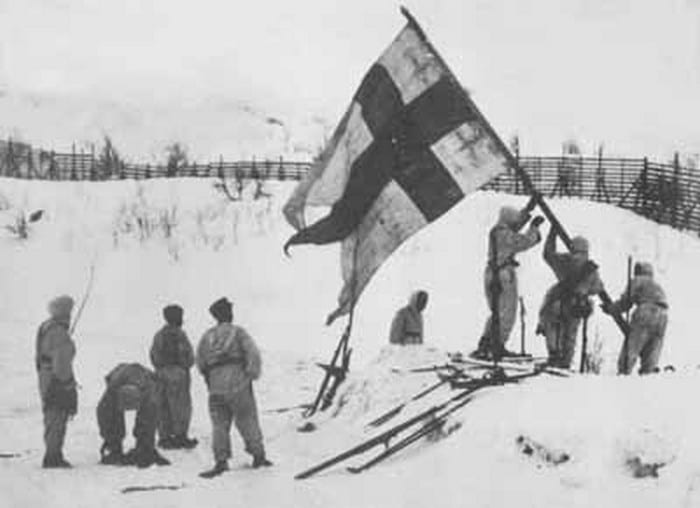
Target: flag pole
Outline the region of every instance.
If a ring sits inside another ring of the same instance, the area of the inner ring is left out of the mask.
[[[500,151],[504,154],[509,165],[513,168],[523,184],[526,191],[539,207],[570,252],[572,248],[571,238],[544,199],[542,195],[535,187],[527,172],[523,169],[488,121],[483,115],[464,88],[463,88],[439,53],[429,40],[416,20],[406,7],[401,6],[400,11],[407,20],[409,24],[416,32],[427,47],[446,71],[448,77],[456,86],[474,112],[480,123],[495,142]],[[610,314],[623,334],[627,335],[629,326],[619,312],[614,311]],[[599,295],[604,307],[609,308],[612,300],[604,289]]]
[[[329,364],[317,364],[326,371],[314,401],[303,415],[310,418],[319,408],[325,409],[330,405],[339,385],[345,378],[349,365],[350,356],[352,351],[348,346],[354,320],[354,316],[356,303],[357,265],[357,246],[359,241],[356,235],[353,247],[351,283],[351,302],[348,319],[345,329],[337,345]],[[333,385],[328,386],[332,377],[334,380]],[[340,358],[340,366],[336,365]]]

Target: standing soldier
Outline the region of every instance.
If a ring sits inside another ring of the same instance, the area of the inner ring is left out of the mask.
[[[162,310],[166,324],[155,334],[150,352],[151,363],[155,366],[158,388],[158,421],[159,447],[166,449],[175,449],[180,448],[191,449],[197,445],[197,440],[187,437],[192,411],[192,405],[190,391],[190,369],[194,363],[194,354],[187,336],[182,328],[183,320],[183,309],[178,305],[168,305]]]
[[[423,344],[423,318],[422,313],[427,304],[428,298],[428,293],[422,290],[414,292],[411,296],[408,305],[398,310],[392,322],[390,333],[390,343],[399,345],[416,344]]]
[[[525,234],[518,231],[530,220],[530,212],[536,201],[531,200],[525,208],[519,211],[513,207],[505,206],[500,209],[498,223],[489,231],[488,254],[488,262],[484,274],[484,285],[490,313],[477,349],[470,356],[481,359],[498,358],[515,355],[505,347],[516,319],[518,300],[517,276],[516,269],[519,265],[515,258],[515,254],[529,249],[540,241],[539,225],[545,220],[539,216],[534,218]]]
[[[100,450],[102,464],[115,465],[136,465],[140,468],[146,468],[153,464],[162,465],[170,465],[169,461],[160,455],[155,448],[155,439],[157,414],[156,376],[152,371],[137,363],[120,363],[105,377],[106,388],[98,404],[97,417],[100,435],[103,439],[103,444]],[[123,440],[126,434],[124,413],[129,410],[136,410],[133,432],[136,442],[135,448],[124,455],[123,450]]]
[[[624,312],[636,305],[635,309],[632,315],[629,334],[620,353],[618,361],[618,374],[629,374],[633,369],[638,358],[641,359],[640,374],[657,372],[667,323],[667,312],[668,306],[665,293],[661,287],[654,279],[652,265],[646,262],[637,262],[634,268],[634,276],[630,282],[629,286],[621,296],[613,305],[613,310]]]
[[[552,269],[558,280],[547,292],[539,312],[539,322],[536,333],[545,335],[548,354],[548,364],[569,370],[575,352],[577,332],[582,319],[589,317],[593,309],[589,296],[599,294],[605,290],[598,273],[597,265],[588,259],[589,253],[589,243],[583,236],[573,237],[571,253],[557,253],[556,248],[556,231],[552,226],[545,242],[543,256],[545,261]]]
[[[197,366],[204,378],[209,390],[209,408],[213,429],[212,445],[215,461],[213,468],[200,474],[203,478],[211,478],[228,470],[228,460],[231,456],[230,428],[233,421],[245,444],[245,449],[253,458],[253,467],[270,466],[271,462],[266,458],[253,389],[252,382],[260,377],[261,369],[261,359],[259,350],[250,335],[241,327],[232,324],[232,304],[224,297],[211,304],[209,311],[218,323],[205,332],[198,346],[196,360]]]
[[[50,316],[39,328],[36,339],[36,351],[35,362],[38,374],[44,421],[44,431],[45,453],[42,468],[68,468],[72,465],[66,461],[62,453],[68,419],[77,413],[77,389],[72,366],[76,350],[69,331],[74,300],[65,294],[54,299],[49,304],[48,309]]]

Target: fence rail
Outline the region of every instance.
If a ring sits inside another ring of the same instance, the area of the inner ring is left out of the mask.
[[[677,155],[673,163],[664,164],[650,161],[646,158],[558,156],[517,156],[518,164],[528,172],[536,189],[548,197],[559,196],[576,197],[616,205],[662,224],[667,224],[679,229],[690,230],[700,234],[700,171],[693,168],[680,167]],[[312,165],[308,162],[277,160],[223,161],[190,164],[178,167],[163,165],[136,164],[117,161],[105,162],[91,153],[78,152],[62,153],[32,150],[30,146],[0,141],[0,176],[33,179],[62,180],[89,180],[93,181],[179,177],[207,177],[239,180],[300,180]],[[515,172],[511,169],[488,183],[482,188],[523,195],[525,191]]]

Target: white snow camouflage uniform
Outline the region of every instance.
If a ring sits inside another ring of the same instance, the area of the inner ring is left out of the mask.
[[[658,366],[668,319],[667,314],[668,305],[665,293],[661,287],[653,278],[653,267],[648,263],[642,262],[637,264],[634,276],[626,290],[614,304],[615,311],[624,312],[636,304],[631,320],[629,336],[620,353],[618,361],[618,374],[627,374],[631,373],[639,357],[641,360],[640,374],[656,372]]]

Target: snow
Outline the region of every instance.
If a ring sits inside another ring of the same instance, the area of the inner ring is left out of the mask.
[[[372,454],[349,460],[302,482],[293,475],[455,394],[446,385],[403,407],[399,414],[377,429],[366,424],[438,381],[434,372],[409,372],[414,368],[446,363],[448,351],[470,351],[476,344],[487,312],[482,285],[486,233],[502,204],[524,205],[523,197],[478,192],[403,245],[372,280],[357,308],[352,338],[352,369],[330,409],[312,418],[315,432],[296,431],[305,421],[297,411],[273,411],[311,401],[323,373],[314,362],[327,361],[345,325],[323,326],[341,287],[338,246],[296,248],[285,258],[281,247],[291,232],[279,212],[294,183],[266,183],[271,199],[253,200],[250,184],[242,201],[228,202],[207,179],[180,179],[167,181],[84,183],[1,180],[0,185],[0,226],[15,223],[17,215],[43,208],[45,217],[30,226],[29,237],[23,241],[2,228],[0,280],[0,377],[0,453],[19,453],[19,457],[0,459],[0,506],[114,507],[179,506],[484,506],[700,506],[700,414],[691,403],[699,383],[694,290],[700,282],[697,237],[648,222],[618,208],[575,200],[548,200],[571,234],[587,235],[609,292],[615,298],[625,285],[627,255],[652,262],[669,296],[671,317],[662,362],[677,370],[646,378],[612,376],[622,337],[607,317],[597,310],[589,326],[591,341],[602,341],[603,375],[562,378],[542,375],[515,385],[485,389],[448,421],[449,435],[437,441],[421,441],[361,475],[349,475],[344,467],[368,461]],[[165,451],[173,466],[143,470],[98,466],[99,440],[94,412],[106,372],[119,361],[148,362],[147,352],[164,304],[178,301],[185,309],[185,329],[194,343],[211,323],[206,307],[222,294],[234,300],[235,319],[252,333],[264,353],[264,373],[256,388],[266,446],[276,467],[260,471],[251,469],[235,431],[233,471],[209,482],[196,475],[212,463],[205,386],[195,374],[192,432],[201,442],[193,451]],[[32,361],[35,329],[45,317],[47,299],[65,291],[81,299],[93,265],[95,282],[75,335],[78,351],[75,366],[80,385],[80,412],[69,425],[65,453],[76,467],[70,471],[42,471],[41,413]],[[520,284],[526,307],[526,344],[535,355],[544,353],[543,339],[533,336],[539,300],[553,280],[538,248],[520,255]],[[419,347],[386,346],[392,313],[419,287],[431,293],[426,315],[427,345]],[[521,436],[549,450],[567,453],[571,459],[555,466],[537,454],[525,455],[516,441]],[[124,486],[183,485],[184,489],[122,494]],[[660,464],[657,476],[635,477],[635,464]],[[519,323],[509,346],[519,348]]]

